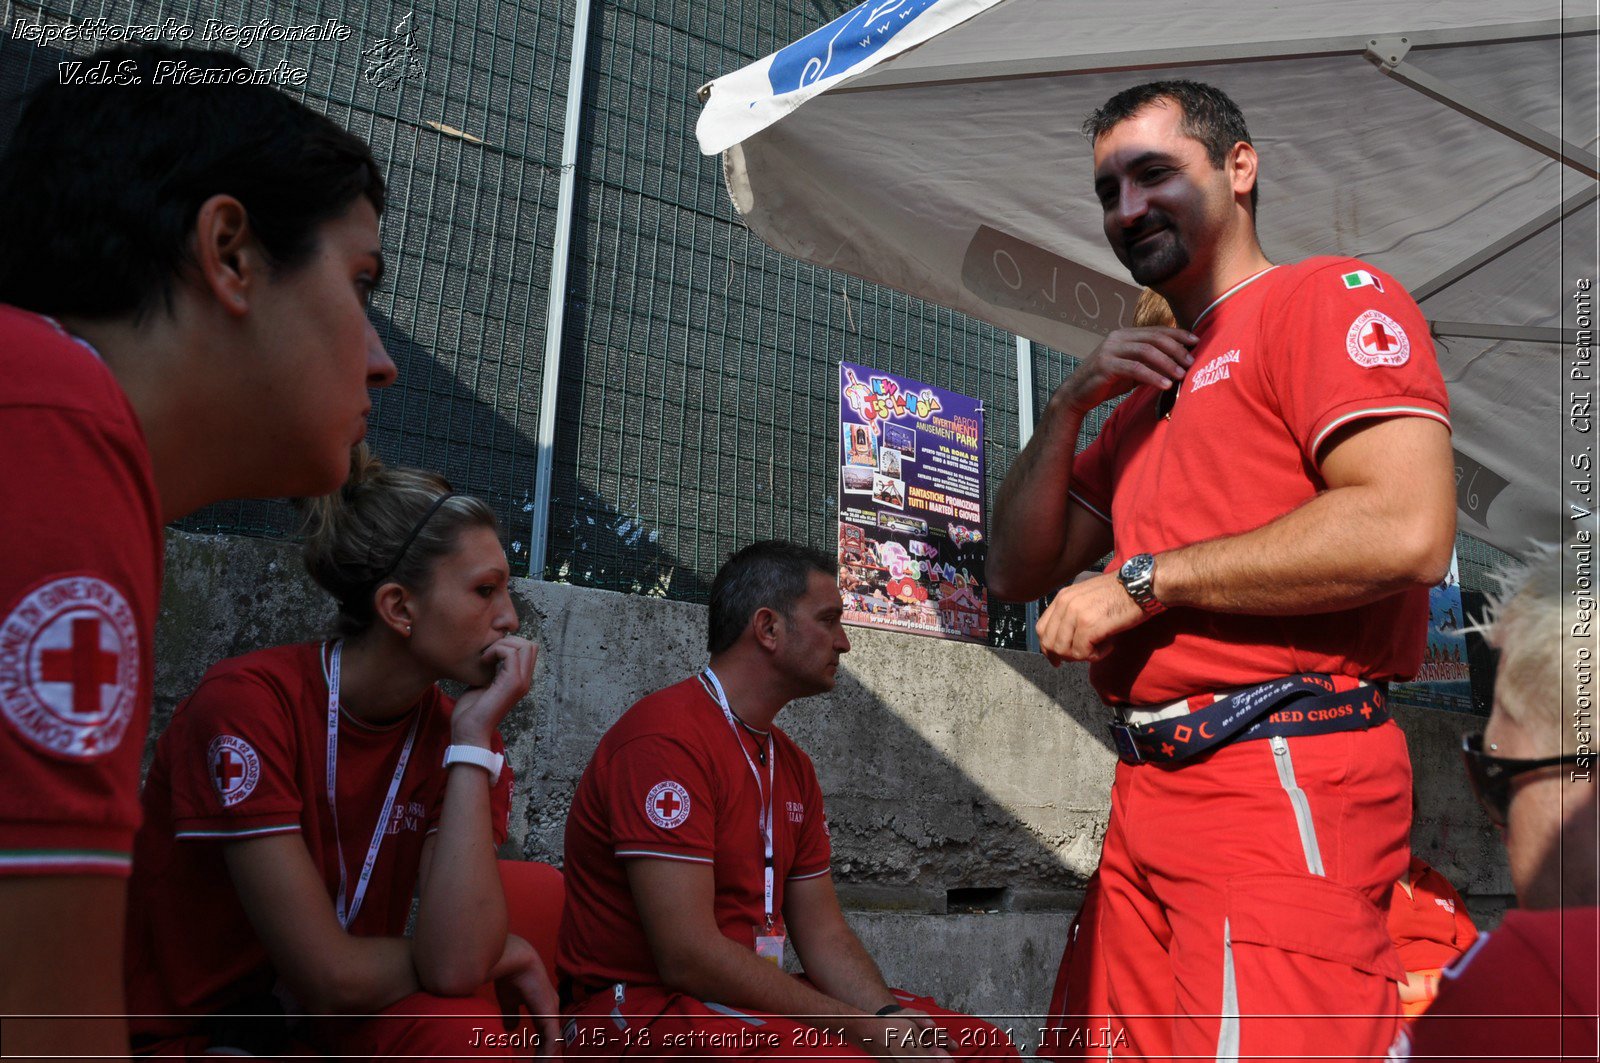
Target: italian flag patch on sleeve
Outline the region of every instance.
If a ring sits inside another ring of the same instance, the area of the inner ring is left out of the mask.
[[[1376,288],[1382,293],[1383,287],[1379,279],[1366,270],[1357,270],[1342,275],[1343,286],[1347,289],[1357,289],[1370,286]]]

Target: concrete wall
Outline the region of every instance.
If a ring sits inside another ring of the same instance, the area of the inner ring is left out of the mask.
[[[1038,655],[855,628],[836,691],[788,706],[778,722],[812,755],[827,797],[839,889],[853,921],[892,982],[936,995],[947,1005],[991,1016],[1037,1014],[1045,1007],[1068,924],[1098,858],[1114,761],[1097,703],[1081,667],[1052,668]],[[513,587],[524,633],[542,647],[534,687],[502,726],[518,781],[511,845],[521,856],[560,864],[564,818],[575,784],[602,732],[635,700],[704,666],[704,606],[520,579]],[[321,636],[332,616],[331,605],[303,574],[294,548],[283,543],[170,533],[163,610],[157,637],[156,732],[212,662],[266,645]],[[1473,720],[1445,712],[1401,711],[1419,781],[1414,847],[1466,893],[1475,915],[1493,925],[1510,891],[1501,849],[1466,786],[1456,748]],[[1005,1020],[1022,1035],[1034,1024]]]

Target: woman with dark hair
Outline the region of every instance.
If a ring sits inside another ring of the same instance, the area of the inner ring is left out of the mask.
[[[8,205],[0,246],[0,493],[8,505],[0,529],[0,1022],[6,1052],[20,1056],[113,1057],[128,1051],[121,973],[127,879],[139,808],[139,777],[151,707],[155,624],[162,581],[162,526],[220,499],[320,494],[334,489],[344,475],[349,447],[365,433],[370,388],[386,386],[397,372],[366,314],[366,300],[383,273],[378,217],[384,206],[384,180],[367,144],[281,91],[249,81],[249,67],[230,53],[121,47],[78,57],[19,44],[16,59],[38,76],[0,158],[0,201]],[[161,75],[180,65],[225,75],[229,84],[186,84]]]
[[[272,648],[221,662],[210,669],[161,737],[146,787],[131,896],[127,987],[135,1052],[281,1054],[297,1044],[345,1057],[481,1053],[487,1005],[470,995],[491,979],[502,981],[537,1018],[542,1044],[555,1048],[557,1005],[542,960],[525,940],[507,933],[507,907],[494,852],[506,838],[511,786],[497,725],[530,687],[537,650],[520,637],[495,516],[482,501],[458,494],[433,472],[381,466],[362,447],[343,490],[310,505],[304,558],[311,576],[339,602],[336,638]],[[454,704],[435,684],[447,678],[469,687]],[[404,936],[414,893],[417,898],[414,932]]]

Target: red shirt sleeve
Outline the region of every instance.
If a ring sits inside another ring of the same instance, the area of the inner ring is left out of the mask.
[[[646,733],[623,744],[615,752],[607,765],[602,786],[603,799],[610,812],[611,844],[616,858],[661,858],[712,864],[715,850],[717,799],[713,782],[704,765],[704,756],[672,736]]]
[[[299,831],[304,800],[294,775],[299,755],[286,706],[269,686],[249,674],[227,673],[207,678],[177,713],[162,741],[171,779],[174,835],[183,840],[232,840],[261,835]]]
[[[787,876],[788,880],[812,878],[827,874],[831,868],[831,837],[827,822],[823,796],[812,764],[808,756],[801,762],[803,818],[797,833],[795,857]]]
[[[1310,271],[1280,302],[1281,311],[1263,324],[1263,334],[1273,355],[1265,370],[1285,423],[1312,465],[1320,465],[1319,450],[1335,430],[1360,419],[1405,416],[1427,417],[1449,425],[1448,399],[1426,321],[1414,301],[1392,277],[1356,260],[1340,260]]]
[[[7,450],[0,467],[0,494],[8,509],[0,525],[0,765],[0,876],[51,874],[128,875],[139,812],[139,769],[149,720],[153,624],[160,579],[159,524],[138,430],[107,405],[101,412],[0,403],[0,433]]]

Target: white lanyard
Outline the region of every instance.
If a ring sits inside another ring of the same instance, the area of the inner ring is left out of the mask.
[[[416,710],[392,778],[384,803],[374,830],[353,897],[346,907],[347,871],[339,831],[336,788],[337,766],[341,641],[333,643],[327,672],[328,690],[327,758],[326,777],[329,813],[333,823],[336,851],[338,856],[340,877],[336,905],[336,914],[342,928],[347,930],[360,910],[418,730],[421,712]]]
[[[766,803],[764,811],[758,812],[758,826],[764,842],[764,905],[765,927],[769,933],[774,925],[774,837],[773,833],[774,811],[776,744],[769,735],[767,751],[768,778],[765,797]],[[701,681],[719,705],[757,784],[759,795],[761,788],[760,773],[745,744],[742,733],[743,727],[732,711],[720,681],[709,665],[702,674]]]

